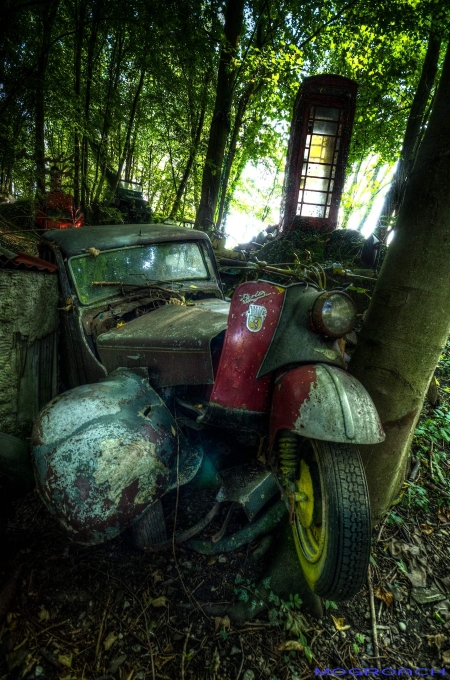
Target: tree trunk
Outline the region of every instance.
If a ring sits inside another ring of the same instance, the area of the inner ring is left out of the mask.
[[[392,215],[397,212],[403,195],[406,181],[414,163],[414,159],[417,152],[421,129],[424,123],[424,117],[427,105],[436,77],[441,44],[441,38],[434,35],[433,30],[430,34],[427,50],[420,78],[412,104],[408,119],[400,157],[389,190],[386,195],[379,219],[379,224],[387,224]]]
[[[59,0],[54,0],[46,5],[41,17],[42,31],[42,39],[36,74],[35,105],[35,146],[34,150],[36,173],[36,193],[38,198],[42,198],[45,194],[45,102],[46,74],[52,37],[52,30],[59,4]]]
[[[230,210],[231,201],[239,181],[241,177],[247,162],[248,158],[247,154],[242,154],[238,162],[238,166],[231,182],[230,187],[225,196],[224,205],[222,216],[222,223],[226,224],[225,223]]]
[[[126,136],[122,152],[120,156],[114,190],[116,190],[121,177],[124,164],[130,149],[130,142],[139,99],[143,86],[146,72],[146,68],[142,67],[136,92],[133,100],[129,119],[127,127]]]
[[[89,149],[87,131],[89,124],[90,112],[91,94],[94,64],[95,62],[94,56],[95,48],[97,41],[102,3],[98,1],[94,6],[94,16],[89,39],[87,55],[86,86],[85,92],[84,115],[84,131],[82,139],[81,160],[81,207],[84,212],[86,209],[86,205],[89,199],[88,190],[88,177]]]
[[[247,86],[239,101],[233,127],[233,130],[225,163],[224,174],[221,186],[221,190],[218,217],[215,228],[220,229],[224,215],[225,204],[226,200],[229,181],[232,167],[236,153],[237,143],[244,116],[250,99],[255,92],[261,87],[261,83],[257,85],[255,81],[251,81]]]
[[[187,163],[181,180],[177,189],[176,194],[169,216],[170,219],[175,218],[178,212],[192,169],[197,153],[201,138],[206,110],[207,102],[207,87],[210,77],[210,73],[208,72],[205,77],[204,88],[200,113],[195,131],[193,135],[191,146]]]
[[[427,387],[450,331],[450,167],[450,48],[448,48],[434,106],[412,171],[409,177],[400,209],[394,236],[381,271],[349,370],[365,385],[374,400],[386,433],[386,439],[382,444],[360,447],[368,480],[374,519],[378,519],[386,510],[404,480],[409,447],[420,412]]]
[[[84,29],[86,9],[86,4],[85,0],[80,0],[80,3],[76,0],[75,5],[75,15],[74,52],[74,82],[75,110],[77,113],[77,120],[75,121],[74,144],[74,204],[77,209],[80,204],[80,186],[81,164],[81,147],[79,131],[79,116],[81,100],[81,64],[83,45]]]
[[[111,108],[115,90],[117,87],[121,72],[121,65],[124,52],[124,39],[122,30],[120,28],[114,45],[109,66],[108,90],[106,100],[102,131],[100,143],[96,145],[90,140],[91,146],[95,146],[96,160],[96,167],[94,183],[92,189],[94,196],[94,204],[99,202],[104,181],[106,176],[112,192],[115,182],[116,175],[115,172],[111,183],[107,176],[107,162],[105,148],[112,122]]]
[[[203,173],[200,204],[197,213],[195,227],[208,232],[213,226],[214,216],[218,198],[224,154],[229,127],[229,122],[235,75],[235,68],[233,68],[233,62],[240,39],[242,29],[245,0],[227,0],[224,29],[224,42],[221,49],[214,111],[210,129],[207,153]]]

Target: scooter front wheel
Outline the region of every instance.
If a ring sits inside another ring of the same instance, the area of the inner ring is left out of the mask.
[[[371,534],[371,519],[369,498],[365,473],[358,449],[353,445],[298,438],[297,463],[295,476],[294,511],[292,517],[292,525],[298,557],[302,570],[309,585],[316,594],[329,600],[344,600],[353,597],[364,585],[370,556]]]

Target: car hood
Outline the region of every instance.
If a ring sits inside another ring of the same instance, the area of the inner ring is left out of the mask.
[[[226,329],[230,304],[225,301],[214,298],[195,302],[188,305],[167,304],[118,328],[105,332],[97,338],[97,349],[101,360],[109,373],[119,367],[138,368],[147,367],[152,384],[157,387],[180,385],[211,384],[214,380],[211,350],[211,341]]]

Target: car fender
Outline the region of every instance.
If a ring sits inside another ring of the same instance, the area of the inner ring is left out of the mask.
[[[324,364],[303,365],[280,374],[275,383],[273,395],[270,428],[270,441],[273,446],[277,432],[281,430],[290,430],[304,437],[321,440],[345,443],[362,444],[374,444],[383,441],[385,436],[376,408],[369,394],[359,381],[345,371],[337,367]]]
[[[186,484],[196,473],[202,461],[202,450],[191,446],[179,431],[172,415],[162,400],[148,382],[145,371],[137,372],[120,367],[95,384],[82,385],[64,393],[53,400],[41,411],[34,426],[32,436],[32,456],[38,490],[48,508],[69,532],[74,541],[85,544],[97,544],[114,537],[139,518],[148,506],[178,484]]]

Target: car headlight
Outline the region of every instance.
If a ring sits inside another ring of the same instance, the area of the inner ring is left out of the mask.
[[[312,309],[312,321],[314,326],[317,331],[327,336],[337,338],[341,337],[351,331],[355,324],[356,320],[356,308],[351,298],[345,293],[338,291],[331,291],[321,294],[316,300]]]

